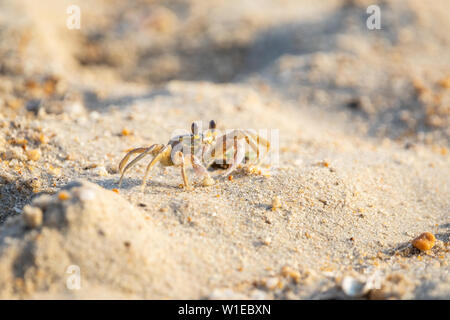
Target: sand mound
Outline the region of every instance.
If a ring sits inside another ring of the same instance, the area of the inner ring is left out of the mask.
[[[25,297],[40,292],[49,297],[56,293],[63,296],[97,297],[101,289],[101,296],[114,297],[122,296],[128,293],[142,297],[155,297],[162,294],[157,287],[170,287],[170,283],[178,277],[185,277],[182,270],[172,270],[176,254],[167,255],[168,252],[176,252],[165,235],[155,230],[144,213],[133,207],[119,196],[88,182],[73,182],[54,196],[43,195],[34,199],[30,206],[25,207],[23,216],[12,219],[2,227],[0,240],[2,251],[0,262],[0,298]],[[81,290],[72,290],[66,286],[74,267],[79,267],[81,279]],[[41,213],[43,217],[41,226],[38,217]]]

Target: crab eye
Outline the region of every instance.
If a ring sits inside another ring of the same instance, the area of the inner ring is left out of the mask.
[[[197,135],[198,133],[198,127],[197,123],[193,122],[191,126],[191,128],[192,134]]]
[[[216,122],[213,120],[212,119],[209,123],[209,129],[216,129]]]

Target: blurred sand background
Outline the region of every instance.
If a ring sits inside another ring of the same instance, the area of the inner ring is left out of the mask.
[[[0,299],[60,298],[243,299],[355,299],[341,288],[345,276],[364,283],[374,278],[379,284],[360,298],[383,299],[450,299],[449,239],[450,235],[450,2],[443,0],[377,1],[381,11],[381,30],[368,30],[366,8],[374,2],[362,0],[309,1],[305,0],[149,0],[123,1],[1,0],[0,13]],[[231,128],[280,129],[279,165],[271,168],[271,176],[250,174],[241,168],[233,173],[233,180],[219,178],[214,186],[183,190],[178,168],[155,168],[143,194],[139,189],[146,161],[131,169],[119,190],[117,164],[129,148],[167,142],[175,129],[188,129],[192,121],[216,119],[220,130]],[[438,239],[433,249],[425,253],[411,247],[410,241],[426,230]],[[81,7],[81,30],[69,30],[66,26],[68,5]],[[82,288],[73,291],[67,287],[69,265],[80,266]],[[272,210],[273,198],[279,197],[282,207]]]

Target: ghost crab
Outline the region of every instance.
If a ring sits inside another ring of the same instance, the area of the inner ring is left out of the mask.
[[[261,155],[259,145],[264,145],[267,153],[270,148],[270,143],[252,130],[236,129],[219,136],[216,126],[216,122],[212,119],[209,123],[209,129],[203,132],[199,132],[199,125],[194,121],[191,126],[191,134],[178,135],[170,139],[166,145],[162,144],[154,144],[149,147],[141,147],[130,150],[119,163],[119,171],[121,175],[119,183],[119,188],[126,172],[139,161],[148,155],[152,155],[153,158],[147,166],[142,183],[142,191],[144,190],[149,173],[153,166],[159,162],[164,166],[173,166],[180,167],[185,189],[191,189],[186,171],[187,166],[191,164],[196,175],[202,179],[202,186],[209,186],[215,183],[214,179],[209,175],[208,168],[214,163],[227,164],[228,168],[222,176],[227,176],[236,169],[239,164],[243,162],[246,157],[251,158],[246,151],[246,144],[249,145],[252,152],[256,153],[256,159],[260,160]],[[130,162],[128,162],[130,158],[134,154],[140,154]]]

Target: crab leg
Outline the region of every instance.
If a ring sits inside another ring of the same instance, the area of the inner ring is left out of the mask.
[[[232,161],[231,165],[227,170],[222,176],[226,176],[236,169],[237,166],[244,160],[245,156],[245,146],[244,139],[239,139],[235,138],[233,147],[235,152]]]
[[[250,145],[251,149],[255,151],[257,155],[257,159],[261,158],[260,157],[260,151],[259,146],[258,144],[254,142],[253,138],[250,136],[245,136],[245,138],[246,142]]]
[[[131,154],[130,153],[134,151],[134,153],[140,152],[141,149],[144,149],[144,152],[142,153],[130,162],[121,172],[121,177],[119,181],[119,186],[120,188],[125,172],[129,169],[135,164],[143,158],[149,154],[156,151],[156,152],[160,150],[163,146],[164,145],[159,144],[155,144],[148,148],[138,148],[131,151],[130,151],[121,162],[119,166],[119,170],[125,163],[125,162],[122,164],[123,161],[126,160],[125,158],[129,158]],[[135,151],[135,150],[137,150],[139,151]]]
[[[253,138],[256,142],[258,146],[262,143],[266,148],[266,152],[269,151],[270,147],[270,142],[263,138],[259,135],[255,133],[250,131],[251,130],[243,130],[242,132],[247,136],[249,136]]]
[[[181,159],[181,174],[183,179],[184,185],[186,190],[190,189],[190,187],[188,177],[186,171],[186,162],[182,153],[180,152],[179,151],[178,155]]]
[[[256,157],[257,161],[256,160],[256,165],[260,163],[262,161],[260,144],[261,145],[262,144],[266,146],[264,153],[267,153],[270,149],[270,142],[263,138],[259,135],[249,130],[241,130],[244,135],[247,142],[250,146],[256,153]],[[256,139],[256,144],[255,142]]]
[[[119,166],[119,172],[122,173],[122,170],[125,165],[128,161],[130,157],[132,154],[145,152],[149,148],[145,148],[141,147],[142,148],[137,148],[133,149],[126,154],[124,158],[120,161]]]
[[[214,184],[214,181],[209,174],[207,170],[196,156],[192,155],[191,157],[191,161],[195,174],[201,178],[203,178],[202,182],[204,186],[208,186]]]
[[[161,151],[156,155],[148,165],[146,169],[144,177],[142,183],[142,191],[144,191],[145,186],[148,175],[152,167],[164,157],[170,157],[170,154],[172,149],[171,145],[166,145],[168,146],[163,147]]]

